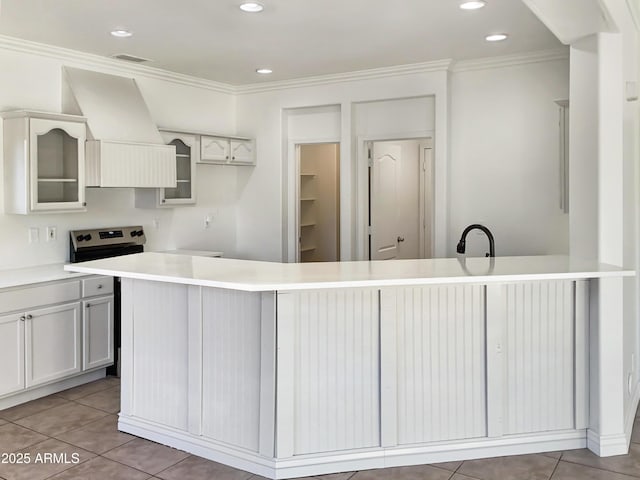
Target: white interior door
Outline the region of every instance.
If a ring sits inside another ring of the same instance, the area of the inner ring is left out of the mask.
[[[372,260],[387,259],[406,259],[429,258],[431,254],[431,244],[425,233],[426,226],[430,223],[431,197],[430,179],[425,175],[429,167],[425,147],[428,139],[410,139],[412,140],[384,141],[371,143],[370,213],[371,239],[370,248]]]
[[[386,142],[377,142],[373,144],[371,171],[370,198],[371,232],[370,255],[371,260],[384,260],[397,258],[398,252],[398,210],[399,206],[398,179],[402,149],[400,145],[391,144]]]

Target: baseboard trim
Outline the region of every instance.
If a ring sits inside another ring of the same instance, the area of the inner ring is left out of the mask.
[[[587,448],[600,457],[605,457],[618,455],[622,455],[628,453],[629,445],[627,437],[624,433],[619,434],[603,435],[598,434],[596,431],[589,429],[587,432]]]
[[[100,368],[100,369],[89,372],[44,385],[8,395],[0,400],[0,410],[12,407],[17,405],[62,391],[77,386],[106,377],[106,368]]]
[[[500,438],[482,438],[471,440],[443,442],[438,444],[355,450],[298,456],[280,460],[263,457],[256,452],[238,448],[138,418],[120,414],[118,428],[124,432],[138,436],[252,473],[276,480],[361,470],[442,462],[573,449],[585,448],[587,442],[585,430],[572,430],[549,433],[505,436]]]

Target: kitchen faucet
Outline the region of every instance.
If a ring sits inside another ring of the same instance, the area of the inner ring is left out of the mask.
[[[457,245],[457,253],[464,254],[466,247],[466,236],[471,230],[478,229],[482,231],[487,235],[489,242],[489,252],[484,256],[489,257],[495,257],[495,249],[494,238],[492,234],[488,228],[480,224],[473,224],[466,227],[463,232],[460,240]]]

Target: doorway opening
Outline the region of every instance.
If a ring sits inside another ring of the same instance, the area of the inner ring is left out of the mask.
[[[296,144],[297,170],[297,231],[298,235],[297,252],[297,262],[328,262],[340,260],[340,143],[319,143],[317,144]]]
[[[368,160],[368,260],[407,259],[433,258],[433,212],[434,204],[433,171],[433,143],[431,138],[419,138],[415,139],[370,141],[366,144]]]

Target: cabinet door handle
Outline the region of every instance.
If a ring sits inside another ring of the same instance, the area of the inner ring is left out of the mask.
[[[398,235],[397,240],[398,243],[403,242],[405,241],[404,237],[399,236]]]
[[[234,156],[233,155],[232,160],[235,160],[236,157]]]
[[[226,159],[228,160],[229,158],[228,154],[225,158]]]
[[[29,314],[27,316],[26,314],[26,319],[30,319],[29,320],[33,319],[33,315]]]
[[[98,284],[97,287],[97,289],[102,289],[103,287],[103,285],[102,284]]]
[[[26,316],[23,315],[19,317],[20,321],[24,321],[26,320]]]
[[[91,304],[89,303],[87,303],[86,306],[86,308],[91,308]]]

